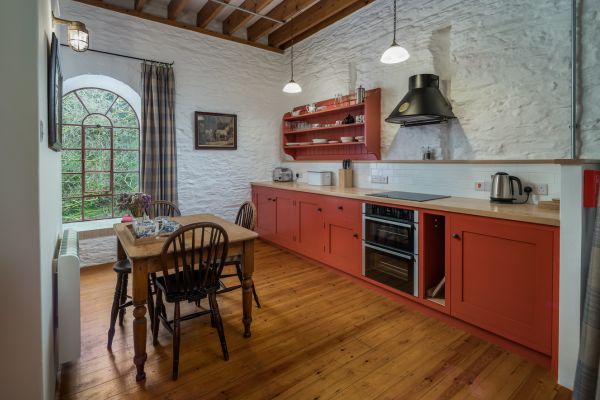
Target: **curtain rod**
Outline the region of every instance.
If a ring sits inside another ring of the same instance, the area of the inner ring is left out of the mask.
[[[125,55],[116,53],[88,48],[87,51],[116,56],[124,58],[132,59],[151,63],[161,64],[169,66],[172,66],[174,63],[174,61],[170,63],[148,59],[141,58],[133,56]],[[70,47],[69,46],[65,44],[61,44],[61,46],[68,47]]]

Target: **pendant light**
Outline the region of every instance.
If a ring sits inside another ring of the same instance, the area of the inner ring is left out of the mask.
[[[292,41],[291,42],[291,78],[289,82],[283,87],[283,92],[293,94],[302,92],[302,89],[299,84],[294,81],[294,34],[293,17],[291,20]]]
[[[397,19],[397,0],[394,0],[394,28],[393,26],[394,34],[393,41],[391,46],[385,51],[381,57],[380,61],[385,64],[394,64],[403,62],[407,60],[410,56],[407,50],[399,45],[396,41]]]

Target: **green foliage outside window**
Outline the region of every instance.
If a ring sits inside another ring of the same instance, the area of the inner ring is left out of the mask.
[[[109,91],[95,88],[83,88],[66,94],[63,98],[63,135],[62,170],[63,222],[67,222],[117,217],[122,214],[115,205],[117,194],[127,192],[139,192],[140,149],[140,131],[138,117],[129,103],[119,96]]]

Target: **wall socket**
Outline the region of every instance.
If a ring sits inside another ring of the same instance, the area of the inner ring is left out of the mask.
[[[533,194],[540,195],[548,195],[548,184],[532,184],[529,186],[531,186],[533,190]]]
[[[474,187],[475,190],[478,191],[485,191],[489,192],[491,189],[491,182],[475,182]]]
[[[388,183],[388,176],[378,175],[372,175],[371,178],[371,183],[375,183],[386,184]]]

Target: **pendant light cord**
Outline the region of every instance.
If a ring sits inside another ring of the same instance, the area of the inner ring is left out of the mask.
[[[292,17],[290,23],[291,21],[291,29],[292,33],[291,44],[291,78],[293,81],[294,73],[294,27],[293,22],[294,18]]]
[[[397,0],[394,0],[393,10],[394,16],[393,31],[393,44],[396,44],[396,40],[397,22]]]

